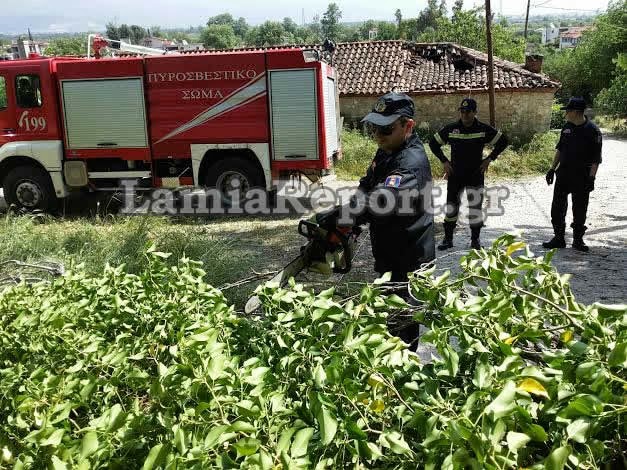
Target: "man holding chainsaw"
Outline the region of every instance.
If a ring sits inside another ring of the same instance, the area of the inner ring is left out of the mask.
[[[379,147],[366,174],[360,181],[359,190],[368,201],[365,212],[357,219],[358,223],[369,222],[372,250],[375,260],[375,271],[381,274],[391,272],[391,282],[406,282],[409,273],[435,258],[435,246],[433,220],[431,208],[431,170],[422,142],[413,132],[414,124],[414,103],[408,95],[400,93],[388,93],[379,99],[370,113],[362,119]],[[373,195],[387,192],[397,204],[393,211],[382,211],[373,205]],[[404,212],[399,203],[403,196],[409,196],[405,199],[412,201]]]

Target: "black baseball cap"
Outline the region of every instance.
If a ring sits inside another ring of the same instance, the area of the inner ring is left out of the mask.
[[[568,104],[565,106],[561,107],[561,110],[574,110],[585,111],[586,107],[586,103],[584,99],[580,97],[571,97],[569,100]]]
[[[474,99],[470,98],[464,98],[461,103],[459,108],[460,112],[461,110],[468,111],[472,111],[476,112],[477,110],[477,103]]]
[[[398,93],[390,92],[379,98],[371,112],[364,117],[361,122],[367,122],[379,126],[386,126],[394,122],[401,117],[413,118],[415,108],[412,99],[407,95],[403,93]]]

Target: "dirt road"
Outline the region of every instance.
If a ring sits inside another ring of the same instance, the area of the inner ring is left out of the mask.
[[[571,249],[572,229],[567,230],[568,248],[558,251],[552,261],[560,272],[572,274],[571,284],[578,301],[586,303],[597,301],[608,303],[624,303],[627,298],[627,140],[605,136],[603,150],[603,162],[599,168],[594,191],[591,195],[588,212],[586,242],[591,248],[590,253],[581,253]],[[550,211],[553,187],[548,187],[542,176],[522,180],[489,182],[488,187],[503,186],[509,190],[509,196],[503,202],[503,215],[488,217],[482,235],[482,244],[487,245],[504,232],[520,231],[534,253],[540,255],[547,251],[540,244],[552,237]],[[461,256],[469,249],[470,236],[468,226],[458,226],[455,235],[453,254],[440,259],[437,266],[442,269],[455,269]],[[373,262],[368,242],[360,250],[355,269],[345,280],[355,280],[364,275],[372,277],[376,275],[370,268]],[[445,184],[440,182],[435,186],[441,188],[441,195],[435,198],[435,206],[444,202]],[[437,241],[441,239],[442,215],[437,218]],[[569,208],[567,225],[572,221],[572,215]],[[443,252],[438,252],[437,256],[443,256]],[[344,183],[336,182],[339,187]]]

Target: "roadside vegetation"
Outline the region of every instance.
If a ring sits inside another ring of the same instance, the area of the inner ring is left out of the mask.
[[[516,148],[511,146],[506,149],[497,160],[490,165],[488,172],[488,178],[508,178],[541,174],[549,169],[553,158],[558,137],[555,131],[535,135],[530,142]],[[373,140],[358,130],[344,130],[342,134],[343,159],[338,162],[336,169],[339,179],[354,180],[364,175],[375,154],[377,147]],[[427,144],[429,136],[421,136],[431,165],[432,174],[434,178],[443,178],[442,164],[431,152]],[[450,147],[444,147],[445,154],[450,155]]]

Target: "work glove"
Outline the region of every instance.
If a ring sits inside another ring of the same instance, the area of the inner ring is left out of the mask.
[[[595,177],[590,175],[589,175],[586,180],[584,191],[591,192],[594,190]]]
[[[555,170],[551,168],[546,174],[546,176],[545,176],[547,184],[549,185],[553,184],[555,175]]]

